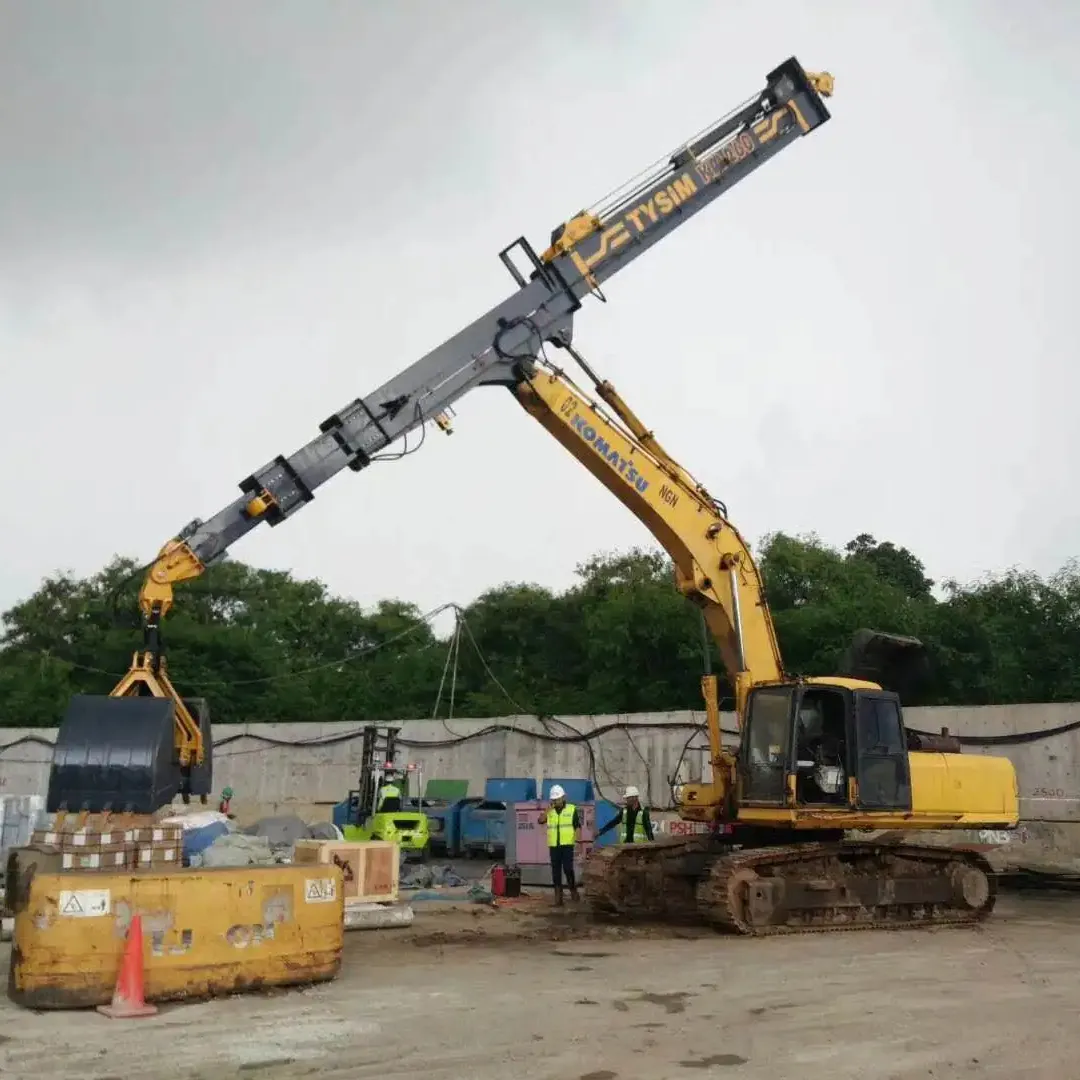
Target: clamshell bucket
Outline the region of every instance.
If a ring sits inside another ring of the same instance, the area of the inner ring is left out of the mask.
[[[109,811],[149,814],[172,802],[184,784],[175,749],[174,705],[171,699],[145,696],[119,697],[76,695],[71,700],[57,734],[50,771],[46,810],[50,813],[87,811],[93,813]]]
[[[915,691],[929,673],[929,662],[924,643],[919,639],[907,636],[888,634],[868,629],[860,629],[855,634],[842,662],[840,675],[875,682],[885,689],[895,692],[902,698]]]

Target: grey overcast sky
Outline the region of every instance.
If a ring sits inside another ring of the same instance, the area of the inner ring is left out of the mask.
[[[912,547],[935,577],[968,579],[1015,564],[1050,573],[1080,550],[1076,262],[1080,179],[1080,4],[1047,2],[726,2],[722,0],[369,0],[96,0],[0,0],[0,456],[5,470],[0,607],[8,607],[56,569],[93,573],[116,552],[145,559],[191,518],[215,513],[254,467],[309,440],[324,416],[378,385],[513,291],[496,252],[522,233],[541,248],[554,227],[762,88],[766,73],[789,55],[836,76],[832,122],[786,151],[608,283],[608,305],[586,302],[574,340],[754,540],[777,528],[841,544],[862,531]],[[512,579],[565,587],[589,554],[649,542],[643,527],[498,389],[460,401],[453,438],[433,431],[419,454],[329,482],[311,505],[279,529],[260,528],[232,549],[233,558],[317,577],[366,605],[390,595],[431,607]]]

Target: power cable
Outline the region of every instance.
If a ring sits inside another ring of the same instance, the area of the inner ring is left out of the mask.
[[[463,612],[459,611],[460,625],[464,628],[485,672],[515,710],[518,715],[533,715],[545,729],[544,737],[546,741],[559,742],[576,742],[584,746],[589,758],[590,766],[590,777],[593,783],[595,792],[601,799],[606,799],[599,778],[595,753],[592,744],[593,732],[588,737],[565,721],[557,721],[572,733],[567,736],[556,736],[551,733],[547,722],[556,718],[536,710],[527,710],[513,697],[499,679],[495,675],[474,636]],[[517,730],[516,717],[511,725],[510,730]],[[539,733],[531,733],[534,737],[538,737]]]
[[[226,680],[182,680],[184,688],[206,688],[210,687],[225,688],[262,684],[297,678],[322,671],[338,668],[411,636],[445,611],[458,608],[455,603],[449,601],[423,614],[407,627],[390,637],[346,654],[341,657],[304,668],[282,672],[250,679]],[[76,669],[105,675],[115,679],[123,678],[122,674],[93,667],[59,657],[48,650],[35,650],[40,656]]]
[[[455,630],[453,638],[454,658],[451,673],[450,699],[449,699],[447,719],[443,725],[450,734],[454,734],[449,727],[448,721],[453,718],[456,695],[457,678],[459,666],[460,638],[460,610],[455,607]]]
[[[458,737],[458,733],[453,732],[448,721],[453,718],[456,690],[460,641],[461,621],[460,610],[454,604],[455,618],[455,626],[449,642],[431,719],[437,719],[447,675],[449,669],[451,676],[451,680],[447,718],[441,720],[442,725],[451,736]]]

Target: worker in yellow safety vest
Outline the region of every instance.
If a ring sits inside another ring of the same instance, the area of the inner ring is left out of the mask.
[[[375,814],[401,811],[401,789],[398,785],[396,774],[388,773],[385,782],[380,789],[376,801]]]
[[[567,802],[565,792],[561,785],[556,784],[550,789],[551,806],[539,815],[539,823],[547,826],[548,847],[556,905],[563,905],[563,876],[570,890],[571,900],[579,900],[574,864],[576,834],[582,823],[578,808],[573,804]]]
[[[648,809],[641,805],[639,789],[634,786],[628,786],[624,791],[625,806],[619,810],[615,816],[597,832],[597,839],[621,823],[624,827],[619,842],[624,843],[640,843],[654,840],[654,832]]]

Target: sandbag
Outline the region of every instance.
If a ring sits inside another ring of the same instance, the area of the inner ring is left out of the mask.
[[[244,830],[247,835],[265,837],[273,848],[291,848],[298,839],[307,839],[311,836],[309,825],[296,815],[281,815],[262,818]]]
[[[207,868],[220,868],[253,865],[272,865],[277,861],[267,839],[261,836],[253,836],[240,833],[231,833],[220,836],[197,857],[201,866]]]

